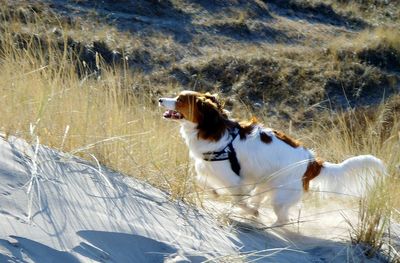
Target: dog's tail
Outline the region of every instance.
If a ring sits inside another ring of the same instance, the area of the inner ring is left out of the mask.
[[[342,163],[336,164],[328,162],[323,162],[319,175],[310,182],[310,188],[315,191],[319,191],[325,193],[348,195],[361,197],[365,195],[379,177],[387,175],[385,166],[381,160],[371,155],[361,155],[346,159]]]

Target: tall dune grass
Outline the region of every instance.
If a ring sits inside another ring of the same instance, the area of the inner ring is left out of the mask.
[[[377,251],[382,250],[386,252],[389,259],[394,261],[399,260],[399,247],[392,246],[392,242],[397,236],[390,236],[390,222],[399,222],[400,194],[399,188],[400,184],[400,130],[399,113],[394,110],[400,103],[400,96],[396,96],[390,101],[382,104],[374,110],[358,111],[352,111],[332,115],[321,122],[316,122],[312,130],[310,144],[314,145],[325,159],[340,162],[350,156],[362,154],[372,154],[382,159],[387,167],[387,176],[379,175],[375,186],[371,188],[368,195],[360,201],[358,223],[348,222],[352,230],[350,234],[353,243],[365,245],[365,252],[367,256],[373,256]]]
[[[47,50],[42,52],[34,46],[29,46],[25,49],[16,49],[11,35],[3,45],[0,57],[0,100],[1,106],[0,129],[8,134],[16,135],[30,140],[33,132],[43,144],[89,159],[95,158],[103,164],[114,169],[140,178],[169,191],[178,197],[189,191],[185,186],[189,171],[187,151],[179,137],[176,125],[161,120],[162,114],[146,93],[132,88],[141,81],[140,75],[129,74],[122,69],[116,69],[102,65],[99,58],[98,66],[102,72],[101,76],[95,77],[78,78],[76,64],[71,62],[71,55],[58,51],[50,41]]]

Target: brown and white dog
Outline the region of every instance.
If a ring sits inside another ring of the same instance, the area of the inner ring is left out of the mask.
[[[371,155],[363,155],[349,158],[341,163],[337,164],[322,161],[310,150],[301,145],[299,141],[292,139],[281,132],[264,127],[254,120],[246,123],[236,121],[229,118],[221,103],[215,95],[199,93],[192,91],[183,91],[175,98],[159,98],[159,105],[167,109],[163,116],[165,119],[176,120],[181,124],[181,134],[190,150],[190,155],[194,162],[198,180],[201,185],[219,194],[228,192],[232,197],[235,203],[246,212],[257,215],[259,207],[263,202],[267,192],[271,198],[272,206],[277,217],[276,225],[287,222],[289,218],[289,208],[298,203],[304,193],[310,189],[317,191],[359,196],[364,194],[366,190],[366,183],[370,184],[376,172],[384,174],[385,168],[381,160]]]

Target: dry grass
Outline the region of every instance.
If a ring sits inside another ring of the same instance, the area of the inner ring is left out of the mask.
[[[393,27],[376,27],[378,28],[364,30],[355,36],[351,38],[340,37],[335,39],[330,45],[329,50],[338,60],[349,59],[357,59],[369,63],[374,63],[378,66],[386,68],[388,67],[390,62],[384,60],[393,60],[392,68],[387,68],[390,70],[396,70],[399,66],[398,58],[400,57],[400,31]],[[372,61],[373,59],[377,60],[381,60],[383,61]]]
[[[76,67],[72,62],[69,54],[60,52],[49,43],[47,53],[42,53],[30,47],[24,50],[16,49],[10,37],[10,42],[3,44],[3,51],[0,55],[0,101],[3,106],[0,118],[0,129],[8,134],[16,135],[31,140],[33,126],[34,135],[38,137],[41,143],[89,159],[93,156],[103,164],[114,169],[147,181],[172,193],[174,197],[183,197],[190,190],[186,186],[189,170],[187,152],[177,134],[177,127],[163,121],[159,112],[146,92],[135,89],[135,95],[126,96],[133,93],[133,87],[143,81],[140,75],[129,74],[123,70],[114,69],[101,65],[100,58],[97,66],[103,70],[100,78],[90,77],[79,79],[76,73]]]
[[[400,24],[400,8],[398,0],[384,1],[386,0],[329,0],[325,1],[317,0],[294,0],[290,1],[298,5],[302,5],[306,7],[311,7],[316,6],[324,3],[327,7],[331,7],[334,11],[338,13],[348,17],[357,19],[361,19],[366,22],[373,25],[392,24]]]
[[[66,48],[73,46],[84,49],[79,59],[89,62],[89,71],[93,69],[93,54],[96,50],[111,64],[115,61],[121,62],[122,58],[126,58],[130,67],[142,71],[148,80],[139,84],[157,96],[161,93],[169,93],[171,85],[192,89],[221,91],[233,100],[242,101],[251,107],[254,112],[271,109],[270,118],[277,116],[291,121],[300,126],[311,116],[318,114],[317,108],[322,100],[330,97],[334,106],[343,107],[343,90],[352,103],[364,99],[360,104],[372,103],[370,97],[378,97],[395,89],[399,78],[391,73],[390,61],[383,59],[391,54],[391,47],[399,44],[398,38],[392,37],[390,28],[386,34],[361,33],[349,32],[332,28],[332,33],[324,26],[308,25],[276,16],[268,23],[260,23],[259,18],[267,12],[266,8],[252,2],[241,7],[237,5],[231,5],[226,13],[206,13],[201,16],[200,28],[196,28],[197,22],[193,24],[193,33],[188,33],[188,44],[182,44],[172,35],[156,30],[139,35],[118,29],[94,17],[67,19],[57,15],[46,6],[33,8],[28,5],[13,9],[11,4],[3,6],[2,14],[13,13],[4,20],[16,35],[25,38],[34,33],[42,40],[51,39],[63,43],[67,37],[73,40]],[[269,40],[265,42],[257,39],[258,31],[247,32],[257,23],[263,33],[266,29]],[[197,14],[201,8],[201,5],[191,5],[180,3]],[[309,1],[291,1],[309,6]],[[245,39],[255,37],[253,42]],[[287,41],[296,41],[289,45]],[[398,61],[395,56],[391,61]],[[117,55],[112,59],[115,50]],[[390,43],[385,49],[385,43]],[[378,44],[381,48],[375,48]]]
[[[395,23],[399,24],[400,22],[399,16],[400,14],[399,2],[396,0],[392,1],[370,0],[331,0],[327,2],[330,2],[334,8],[355,17],[362,17],[367,20],[371,23],[375,24],[390,23],[390,24]]]
[[[372,256],[378,251],[384,249],[391,260],[398,260],[399,247],[391,247],[394,236],[390,236],[389,226],[391,222],[397,222],[400,218],[397,211],[400,207],[400,172],[399,168],[400,162],[400,120],[397,109],[400,105],[400,97],[396,96],[387,104],[381,104],[379,108],[353,111],[334,115],[324,121],[316,123],[311,134],[306,136],[311,139],[309,143],[315,145],[318,153],[326,159],[338,162],[353,155],[364,154],[373,154],[385,161],[388,173],[387,177],[379,179],[376,186],[371,189],[369,195],[364,199],[360,201],[359,220],[357,224],[349,222],[352,229],[351,238],[354,243],[365,245],[365,252],[367,256]]]

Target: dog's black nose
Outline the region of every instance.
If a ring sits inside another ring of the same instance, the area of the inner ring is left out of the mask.
[[[158,101],[160,104],[162,101],[161,97]]]

